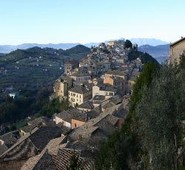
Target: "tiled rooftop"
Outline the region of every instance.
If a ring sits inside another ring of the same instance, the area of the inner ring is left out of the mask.
[[[93,101],[98,101],[96,100],[101,101],[105,100],[105,96],[101,95],[95,95],[93,99]]]
[[[118,105],[114,106],[106,110],[97,117],[93,119],[90,120],[80,127],[71,132],[70,135],[71,139],[76,140],[78,140],[80,138],[89,138],[93,133],[99,129],[102,129],[98,127],[98,124],[99,122],[103,121],[107,122],[104,124],[110,126],[110,128],[112,128],[112,124],[110,123],[109,125],[109,122],[105,119],[103,118],[107,117],[110,113],[111,115],[115,113],[121,105],[121,104]],[[99,124],[100,126],[101,124],[101,123]]]
[[[56,167],[55,166],[53,162],[52,160],[51,162],[52,158],[51,155],[48,154],[50,154],[57,155],[60,144],[65,140],[65,136],[60,136],[62,137],[56,138],[51,140],[39,155],[32,157],[26,161],[26,162],[21,169],[22,170],[28,170],[37,169],[38,167],[42,169],[44,165],[48,167],[45,167],[45,169],[49,168],[53,170],[55,170]],[[48,161],[49,163],[51,165],[48,165]]]
[[[6,151],[8,150],[8,147],[4,144],[1,145],[0,143],[0,156]]]
[[[65,121],[70,123],[72,119],[74,119],[82,121],[86,121],[85,114],[78,110],[79,109],[74,108],[66,111],[64,111],[55,115]]]
[[[75,154],[79,155],[79,159],[80,165],[83,170],[92,170],[92,164],[93,166],[92,160],[87,158],[81,157],[80,153],[77,153],[79,152],[72,149],[62,148],[63,149],[59,149],[57,156],[52,156],[54,162],[57,168],[57,170],[67,170],[68,165],[69,167],[71,157]]]
[[[87,109],[93,109],[94,107],[92,102],[90,101],[86,101],[88,102],[82,103],[82,104],[78,106],[78,108]]]
[[[123,70],[118,69],[116,70],[111,70],[107,71],[107,74],[110,74],[122,76],[126,75],[125,71]]]
[[[42,116],[42,117],[37,118],[28,122],[28,125],[21,128],[19,129],[25,132],[26,133],[27,133],[31,132],[34,128],[39,127],[43,125],[46,125],[51,123],[48,118]]]
[[[31,133],[27,134],[19,139],[17,142],[4,153],[0,156],[0,161],[16,160],[27,159],[30,157],[35,155],[38,151],[42,151],[42,150],[48,143],[51,139],[55,138],[60,136],[62,132],[61,133],[61,128],[57,127],[42,127],[38,128],[35,128]]]
[[[77,86],[69,90],[71,92],[82,94],[89,92],[90,91],[86,88],[82,86]]]
[[[20,137],[19,132],[17,131],[12,131],[14,132],[10,132],[5,134],[1,136],[0,135],[0,140],[4,141],[5,145],[9,148],[17,142],[17,141]]]
[[[44,126],[46,127],[40,127],[35,133],[31,134],[29,138],[36,147],[38,150],[42,150],[48,143],[51,139],[55,138],[60,136],[62,132],[61,128],[57,127],[50,127]]]
[[[67,170],[67,168],[70,164],[70,160],[73,155],[75,154],[79,156],[80,167],[84,170],[91,170],[93,164],[92,159],[86,158],[88,157],[83,157],[83,155],[77,151],[73,149],[63,148],[57,147],[57,152],[55,155],[47,151],[49,150],[44,150],[41,154],[33,158],[31,158],[25,163],[21,169],[22,170],[61,170]]]

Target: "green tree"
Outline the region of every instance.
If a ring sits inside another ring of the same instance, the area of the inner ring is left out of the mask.
[[[124,127],[120,130],[117,131],[110,136],[107,141],[106,141],[101,145],[100,150],[97,154],[95,164],[95,169],[98,170],[109,170],[113,169],[117,170],[124,169],[132,169],[133,167],[136,168],[136,164],[137,160],[136,160],[138,145],[135,136],[130,132],[130,128],[128,123],[125,123]]]
[[[143,90],[145,87],[149,87],[154,77],[157,76],[159,69],[159,65],[157,65],[154,63],[148,63],[146,64],[145,64],[142,72],[138,78],[137,79],[135,84],[133,88],[133,92],[131,97],[129,110],[129,114],[127,118],[127,120],[130,124],[131,127],[134,132],[137,127],[138,129],[138,124],[136,116],[136,108],[141,99],[143,94]]]
[[[183,104],[178,101],[180,96],[179,80],[177,77],[175,68],[164,66],[163,67],[157,77],[156,76],[149,87],[145,86],[142,97],[137,107],[136,111],[138,118],[139,125],[139,129],[138,133],[142,142],[143,149],[148,157],[148,163],[151,169],[158,169],[162,170],[171,169],[177,169],[177,153],[178,145],[181,140],[180,116],[179,107]]]
[[[137,106],[142,98],[143,92],[143,88],[145,87],[149,87],[154,77],[156,76],[159,69],[159,65],[157,65],[154,63],[148,63],[144,65],[143,72],[142,72],[136,82],[133,93],[131,98],[129,115],[128,115],[124,125],[121,130],[120,130],[116,132],[112,135],[110,137],[106,142],[104,142],[100,149],[100,153],[98,154],[97,159],[95,165],[96,165],[96,169],[100,170],[100,169],[104,170],[115,169],[132,169],[137,167],[141,159],[141,154],[143,154],[143,151],[141,149],[139,138],[137,133],[138,121],[136,117],[136,110]]]
[[[129,61],[136,60],[138,57],[140,59],[143,64],[150,63],[152,63],[150,62],[157,64],[155,65],[159,65],[159,64],[156,59],[155,59],[150,55],[148,53],[144,53],[140,51],[138,51],[132,50],[128,55],[128,59]]]
[[[59,98],[57,98],[50,101],[49,99],[48,99],[43,106],[39,113],[39,115],[46,116],[47,116],[51,117],[54,113],[58,113],[64,110],[67,110],[69,108],[69,104],[68,99],[60,101]]]
[[[124,48],[132,48],[132,42],[130,40],[126,40],[124,46]]]

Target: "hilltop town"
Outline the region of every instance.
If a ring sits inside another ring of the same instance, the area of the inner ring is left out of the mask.
[[[44,165],[44,159],[48,159],[56,161],[49,165],[52,166],[56,166],[60,169],[63,169],[62,166],[69,164],[70,158],[73,152],[77,152],[82,160],[89,160],[84,162],[84,166],[87,169],[91,167],[93,163],[92,155],[96,153],[99,144],[117,129],[119,129],[123,124],[128,112],[128,104],[133,85],[139,75],[143,65],[140,58],[130,61],[128,59],[128,54],[132,51],[137,51],[137,45],[132,45],[131,41],[118,40],[120,41],[111,41],[106,44],[102,43],[97,47],[92,47],[91,52],[84,57],[80,61],[70,60],[64,64],[64,74],[58,78],[54,84],[54,92],[50,97],[50,101],[58,97],[61,101],[68,100],[71,109],[54,114],[52,120],[45,117],[40,117],[28,122],[27,126],[22,127],[17,131],[10,132],[0,137],[1,144],[0,149],[0,160],[2,169],[11,169],[12,165],[16,169],[41,169]],[[66,160],[67,162],[61,162],[58,160]],[[64,155],[59,153],[61,152],[67,153]]]
[[[64,73],[57,79],[53,85],[53,93],[49,96],[50,101],[58,100],[62,103],[67,103],[67,109],[63,108],[61,112],[57,112],[50,117],[42,116],[36,118],[28,117],[26,125],[4,134],[0,136],[0,170],[44,170],[42,169],[62,170],[69,169],[75,166],[85,170],[95,169],[96,158],[101,154],[99,150],[103,142],[109,140],[110,135],[117,134],[117,137],[107,145],[105,153],[110,154],[112,152],[117,155],[113,150],[116,141],[121,143],[120,147],[132,147],[131,150],[124,148],[124,152],[132,152],[133,148],[137,148],[138,150],[142,151],[141,147],[138,148],[138,142],[144,142],[136,135],[141,132],[136,129],[143,129],[145,136],[149,135],[148,140],[152,140],[157,135],[164,134],[158,132],[160,128],[167,129],[171,135],[170,123],[164,124],[165,119],[168,122],[179,118],[178,113],[174,110],[172,118],[168,116],[170,110],[167,106],[163,108],[168,110],[155,110],[150,109],[149,105],[157,109],[161,109],[161,104],[165,105],[166,101],[172,100],[173,104],[177,96],[166,100],[169,95],[169,87],[176,91],[173,92],[180,94],[178,90],[182,92],[181,88],[173,89],[173,87],[184,83],[178,83],[184,80],[178,78],[185,72],[179,70],[184,67],[182,55],[184,52],[184,45],[185,39],[182,38],[170,45],[170,53],[169,64],[172,64],[165,73],[165,67],[160,70],[156,79],[152,79],[157,68],[156,61],[149,57],[148,55],[138,51],[136,43],[134,45],[128,40],[109,41],[107,44],[103,43],[96,47],[91,47],[91,51],[79,60],[70,59],[64,63]],[[154,95],[149,91],[140,93],[145,84],[154,83],[148,89],[152,88],[158,91]],[[141,161],[135,163],[132,157],[123,158],[121,155],[121,159],[133,161],[131,165],[141,169],[141,164],[145,164],[141,157]],[[182,164],[183,152],[181,144],[177,155],[179,164]],[[148,61],[153,61],[153,65],[148,64],[149,71],[143,71],[144,64]],[[121,134],[126,138],[119,141],[119,130],[122,130]],[[129,113],[136,111],[138,115],[137,119]],[[114,160],[109,155],[103,155],[103,159],[107,159]],[[156,149],[157,144],[153,145],[148,144],[147,147]],[[173,74],[178,74],[177,81],[173,81]],[[160,98],[162,93],[167,94],[167,97],[162,97],[159,101],[156,95]],[[146,95],[146,97],[140,98],[138,103],[138,95]],[[137,110],[136,105],[142,106],[141,110]],[[139,120],[143,122],[135,129]],[[163,85],[158,84],[161,76]],[[153,113],[154,117],[148,115],[148,108],[149,112]],[[179,122],[184,126],[184,122],[180,118]],[[107,161],[107,167],[111,166],[111,162]],[[137,88],[132,89],[138,80]],[[134,136],[139,139],[133,143]],[[133,101],[133,92],[137,99]],[[147,124],[155,120],[156,124]],[[150,136],[150,129],[154,135]],[[179,105],[184,105],[183,100]],[[129,126],[135,126],[133,127],[128,130]],[[106,164],[102,159],[100,162]],[[177,68],[177,72],[172,70]],[[171,86],[169,84],[177,83]],[[129,104],[132,99],[132,105]],[[154,163],[153,166],[159,166]],[[144,125],[148,126],[147,130]],[[149,100],[153,97],[153,101]],[[165,118],[166,111],[168,113]],[[177,129],[180,127],[178,123]],[[128,120],[128,113],[130,117]],[[154,140],[152,142],[159,142]]]
[[[69,103],[69,109],[53,115],[51,119],[43,116],[32,120],[27,121],[27,125],[19,129],[0,136],[0,161],[1,165],[0,170],[9,170],[13,168],[14,170],[51,169],[63,170],[70,165],[71,157],[75,154],[79,155],[78,159],[81,161],[83,169],[92,169],[95,156],[101,143],[105,140],[114,132],[123,126],[128,113],[130,97],[132,93],[134,83],[142,70],[143,65],[142,60],[139,56],[131,59],[129,59],[129,54],[131,53],[137,52],[137,45],[132,43],[128,40],[120,40],[116,41],[111,41],[106,44],[102,43],[97,47],[91,47],[91,52],[84,57],[78,62],[75,60],[70,60],[64,63],[64,74],[59,77],[55,82],[53,88],[53,93],[50,97],[50,100],[57,98],[62,102],[67,100]]]
[[[77,0],[35,0],[25,1],[1,0],[0,60],[0,170],[185,170],[185,36],[184,11],[185,1],[126,1],[122,0],[112,1],[103,0],[99,1]]]

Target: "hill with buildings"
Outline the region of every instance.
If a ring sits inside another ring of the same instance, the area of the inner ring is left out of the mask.
[[[83,57],[88,53],[90,52],[90,49],[86,47],[81,45],[77,45],[71,49],[66,50],[58,49],[60,50],[49,48],[45,48],[35,47],[24,50],[20,50],[20,49],[13,51],[11,53],[4,55],[0,57],[0,75],[1,73],[0,80],[0,88],[1,90],[8,87],[13,86],[16,88],[32,86],[33,87],[47,86],[48,84],[52,84],[53,81],[59,76],[63,73],[63,66],[64,62],[71,59],[71,58],[79,60],[79,59]]]
[[[19,85],[25,85],[21,82],[32,84],[32,91],[27,94],[20,92],[20,96],[9,93],[0,104],[0,131],[2,135],[0,137],[0,170],[9,170],[14,169],[29,170],[33,169],[37,170],[49,168],[52,169],[64,170],[78,167],[85,170],[98,169],[103,169],[104,163],[110,163],[106,156],[99,152],[103,142],[108,141],[111,135],[117,135],[125,124],[126,119],[129,112],[129,102],[134,89],[134,84],[138,79],[143,77],[142,71],[148,65],[149,71],[159,65],[157,61],[148,54],[138,51],[138,47],[129,40],[118,40],[100,44],[96,47],[89,49],[80,45],[69,50],[57,50],[49,48],[43,49],[36,47],[25,50],[17,50],[1,58],[2,77],[7,77],[12,73],[16,72],[15,79]],[[49,84],[53,84],[53,94],[48,95],[47,91],[33,93],[33,87],[43,87]],[[83,50],[89,52],[78,60],[74,60],[75,54],[82,55]],[[145,82],[152,77],[147,73],[147,77],[143,78]],[[8,133],[5,127],[9,130],[15,130]],[[56,69],[57,74],[50,70]],[[22,119],[22,124],[16,123]],[[38,83],[44,78],[44,82]],[[51,79],[57,79],[54,83]],[[103,151],[109,151],[108,147]],[[67,55],[70,51],[71,57]],[[38,72],[39,68],[43,73]],[[124,161],[127,157],[122,157]],[[62,74],[59,72],[61,67]],[[47,80],[44,76],[48,75]],[[8,69],[8,66],[14,70]],[[98,158],[99,162],[94,158]],[[104,162],[104,158],[108,160]],[[60,73],[61,75],[55,78]],[[38,76],[37,79],[33,76]],[[121,149],[121,154],[124,153]]]
[[[184,142],[185,118],[184,98],[185,94],[184,86],[185,66],[184,54],[185,44],[185,39],[183,38],[170,45],[171,65],[159,65],[157,61],[151,56],[145,52],[138,51],[137,45],[132,44],[130,40],[122,41],[111,41],[106,44],[102,43],[96,47],[92,47],[90,52],[78,61],[72,60],[65,61],[64,66],[64,74],[57,78],[53,87],[53,93],[49,99],[54,105],[45,105],[44,108],[50,116],[42,111],[42,116],[37,118],[29,117],[25,119],[25,124],[15,130],[0,136],[0,169],[14,170],[29,170],[52,169],[65,170],[78,168],[88,170],[99,169],[184,169],[185,165],[185,146]],[[11,105],[18,103],[21,108],[22,102],[7,98],[5,104],[0,108],[6,108],[8,102],[11,104],[10,109],[17,109]],[[15,112],[11,112],[6,112],[9,117],[14,120]],[[51,109],[57,105],[63,108],[58,110]],[[83,47],[79,46],[73,51],[78,51]],[[1,111],[0,116],[6,116]],[[4,123],[2,118],[0,117],[0,121]],[[34,50],[41,50],[34,47]],[[15,113],[19,115],[20,111]]]

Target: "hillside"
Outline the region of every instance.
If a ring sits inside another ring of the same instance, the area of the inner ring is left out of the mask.
[[[0,53],[0,57],[5,55],[6,54]]]
[[[22,50],[18,49],[8,54],[1,56],[0,61],[0,90],[12,86],[18,89],[25,87],[28,88],[37,88],[41,86],[47,86],[52,83],[56,79],[63,73],[63,65],[64,61],[70,58],[77,59],[77,60],[86,55],[90,50],[90,49],[81,45],[77,46],[67,50],[47,48],[34,47],[26,50]]]
[[[139,47],[139,51],[146,52],[152,56],[160,62],[160,63],[167,59],[169,55],[169,44],[167,44],[165,45],[152,46],[150,45],[144,45]]]
[[[150,62],[155,63],[157,66],[159,64],[157,60],[147,53],[146,53],[139,51],[131,51],[128,55],[128,59],[129,61],[136,60],[138,57],[140,59],[143,64],[149,63]]]

